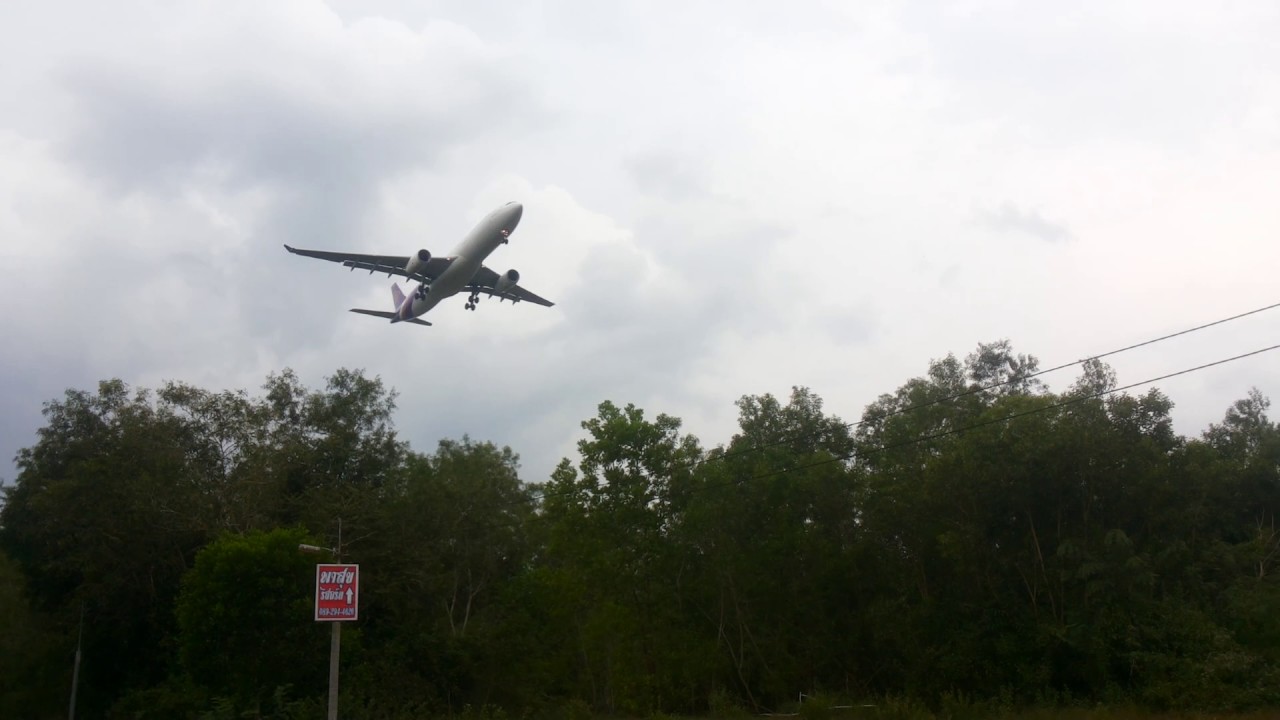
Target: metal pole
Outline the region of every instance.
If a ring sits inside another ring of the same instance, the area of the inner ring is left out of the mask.
[[[69,711],[69,720],[74,720],[75,716],[78,685],[78,677],[82,654],[81,652],[84,618],[84,605],[82,601],[77,644],[74,660],[72,686]]]
[[[332,628],[329,670],[328,720],[338,720],[339,666],[342,621],[331,621]],[[342,535],[342,529],[341,518],[338,518],[338,538],[334,553],[335,562],[341,563]]]
[[[332,621],[331,644],[329,666],[328,720],[337,720],[338,716],[339,661],[340,651],[342,621]]]

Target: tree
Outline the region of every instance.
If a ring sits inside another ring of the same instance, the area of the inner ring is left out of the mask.
[[[82,607],[85,616],[84,669],[81,679],[81,706],[88,715],[103,712],[120,690],[158,682],[168,672],[167,657],[154,651],[173,630],[172,606],[181,574],[206,536],[192,509],[198,505],[198,488],[191,481],[194,463],[184,430],[169,413],[152,405],[153,397],[145,389],[132,393],[125,384],[117,380],[101,382],[97,394],[69,390],[63,399],[45,404],[46,425],[39,430],[37,445],[19,451],[17,483],[5,489],[5,504],[0,513],[0,544],[24,572],[34,608],[48,615],[65,636],[73,638]]]
[[[696,692],[688,655],[676,649],[689,638],[680,619],[678,589],[672,585],[680,570],[669,539],[689,487],[690,470],[701,454],[696,438],[680,434],[680,420],[663,414],[650,421],[634,404],[621,408],[609,401],[600,404],[597,416],[582,423],[589,436],[578,443],[581,461],[577,472],[564,461],[545,488],[543,508],[549,531],[545,562],[568,611],[566,637],[578,649],[576,693],[610,712],[646,712],[670,706]]]
[[[245,707],[256,708],[278,688],[287,686],[301,696],[321,693],[327,684],[327,628],[313,619],[315,557],[300,553],[298,544],[319,542],[300,529],[278,529],[268,532],[254,531],[244,534],[224,534],[199,551],[193,568],[183,579],[176,607],[179,628],[178,645],[182,666],[196,683],[207,688],[216,696],[227,696]]]
[[[95,393],[69,389],[62,399],[47,402],[37,444],[18,453],[19,474],[14,485],[4,488],[4,507],[0,511],[0,547],[22,570],[34,610],[46,615],[62,636],[73,636],[82,604],[86,618],[81,706],[87,714],[102,714],[120,694],[160,682],[172,670],[173,609],[181,577],[192,564],[196,551],[221,531],[265,530],[302,521],[327,531],[341,510],[364,508],[367,514],[386,480],[397,473],[406,451],[389,422],[395,395],[359,371],[338,370],[322,392],[307,391],[288,370],[267,380],[265,398],[251,398],[244,392],[212,392],[173,382],[154,393],[113,380],[101,382]]]
[[[356,499],[362,520],[352,526],[347,554],[366,568],[364,644],[379,651],[365,654],[349,685],[352,693],[370,697],[392,697],[424,711],[441,712],[533,695],[540,691],[515,680],[525,659],[510,653],[533,629],[512,624],[511,614],[523,611],[508,604],[513,585],[528,569],[533,556],[529,536],[533,499],[518,477],[518,458],[510,449],[464,438],[460,441],[442,440],[434,454],[409,453],[407,461],[379,491],[361,493]],[[542,651],[532,646],[531,655]]]
[[[71,668],[65,644],[55,641],[55,636],[49,631],[47,618],[30,606],[26,593],[26,584],[19,567],[4,555],[0,553],[0,717],[61,717],[57,712],[41,712],[41,708],[59,707],[66,698],[64,692],[69,685]]]
[[[795,387],[785,405],[769,394],[739,399],[739,429],[727,447],[714,450],[694,476],[678,535],[687,568],[688,595],[720,657],[723,674],[716,680],[757,710],[775,706],[800,688],[813,692],[814,686],[841,687],[859,673],[850,642],[862,636],[858,612],[863,605],[862,587],[850,580],[865,570],[858,557],[857,477],[844,462],[854,445],[847,423],[824,413],[822,399],[807,388]]]

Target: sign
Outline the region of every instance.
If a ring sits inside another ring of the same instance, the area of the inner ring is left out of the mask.
[[[359,564],[317,564],[316,569],[315,621],[353,621],[358,619]]]

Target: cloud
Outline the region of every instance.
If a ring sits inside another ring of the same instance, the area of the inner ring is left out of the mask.
[[[670,200],[682,200],[707,194],[707,180],[703,177],[699,177],[688,157],[672,152],[652,151],[634,156],[627,161],[629,173],[638,190],[645,194]]]
[[[174,378],[212,387],[257,388],[267,373],[290,365],[315,388],[337,367],[361,367],[400,390],[399,429],[420,451],[461,433],[509,444],[524,457],[526,479],[542,480],[604,398],[679,416],[709,445],[732,435],[737,396],[810,385],[844,418],[925,368],[928,360],[1002,336],[1051,365],[1273,301],[1280,152],[1275,129],[1280,13],[1255,7],[1208,13],[1195,3],[1085,3],[1062,11],[979,0],[941,11],[894,3],[747,5],[693,2],[677,13],[577,1],[492,9],[468,2],[369,2],[79,3],[27,3],[0,24],[0,303],[5,304],[0,454],[32,442],[42,401],[113,375],[149,387]],[[395,254],[448,251],[486,211],[511,199],[526,205],[521,228],[490,264],[520,270],[523,284],[558,303],[554,309],[483,302],[474,314],[445,303],[429,328],[391,327],[345,310],[387,305],[390,280],[287,254],[280,245]],[[1122,383],[1227,354],[1276,327],[1262,316],[1241,335],[1118,364]],[[1185,426],[1196,431],[1239,395],[1210,379],[1169,388]],[[1276,373],[1250,365],[1240,382],[1280,396]]]
[[[1035,209],[1023,209],[1007,201],[996,210],[981,213],[978,218],[978,224],[997,231],[1018,233],[1051,243],[1067,242],[1073,239],[1071,231],[1064,225],[1047,220]]]

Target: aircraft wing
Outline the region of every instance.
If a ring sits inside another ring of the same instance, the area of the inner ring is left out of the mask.
[[[467,289],[473,292],[484,293],[492,297],[499,297],[513,302],[524,301],[547,307],[553,307],[553,303],[521,287],[518,283],[505,288],[502,292],[498,292],[496,288],[499,277],[498,273],[482,265],[473,277]]]
[[[391,256],[309,250],[294,248],[285,244],[285,249],[290,253],[339,263],[354,270],[359,269],[398,275],[414,280],[430,283],[447,269],[452,262],[452,258],[432,257],[426,264],[424,271],[412,274],[407,273],[405,269],[409,261],[409,256]]]

